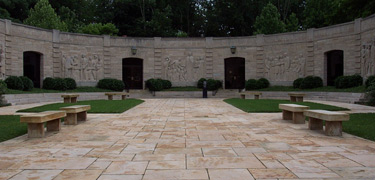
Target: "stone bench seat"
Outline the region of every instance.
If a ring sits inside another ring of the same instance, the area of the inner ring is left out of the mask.
[[[77,98],[80,96],[77,94],[64,94],[60,96],[64,99],[64,103],[75,103],[77,102]]]
[[[301,105],[293,104],[279,104],[279,109],[283,110],[282,111],[283,120],[292,120],[294,124],[304,124],[305,122],[305,118],[303,112],[309,109],[309,108],[310,107]]]
[[[307,94],[301,93],[288,93],[288,94],[290,97],[290,101],[293,102],[303,102],[303,97]]]
[[[125,92],[109,92],[104,94],[107,96],[108,96],[108,100],[113,100],[113,96],[118,95],[120,95],[122,100],[125,100],[128,95],[129,97],[129,93]]]
[[[349,114],[345,113],[328,111],[324,110],[308,110],[304,112],[304,115],[309,118],[309,129],[312,130],[323,130],[323,121],[325,121],[325,134],[328,136],[342,136],[342,122],[345,121],[349,121],[350,117]]]
[[[261,92],[241,92],[240,95],[241,99],[245,99],[246,97],[246,95],[254,95],[254,99],[259,99],[262,94]]]
[[[79,122],[77,121],[86,121],[87,119],[87,111],[91,109],[91,106],[89,105],[74,105],[76,106],[73,106],[63,107],[59,109],[62,110],[66,112],[67,113],[67,117],[65,119],[64,124],[67,125],[75,125]]]
[[[66,116],[66,112],[64,111],[44,111],[46,112],[35,113],[21,116],[20,118],[20,122],[23,123],[27,123],[28,125],[28,137],[31,138],[40,138],[45,136],[44,123],[46,122],[47,132],[54,131],[60,131],[61,127],[61,118],[67,117]]]

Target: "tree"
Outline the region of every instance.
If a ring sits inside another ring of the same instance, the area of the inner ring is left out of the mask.
[[[78,32],[81,33],[89,34],[100,35],[105,35],[103,34],[110,35],[117,35],[117,34],[119,31],[114,24],[110,23],[105,24],[99,23],[92,23],[94,24],[89,24],[78,29]]]
[[[268,3],[263,9],[261,13],[256,19],[254,26],[255,26],[256,30],[255,34],[272,34],[285,32],[285,24],[281,21],[280,16],[280,15],[277,9],[272,3]]]
[[[32,7],[36,4],[37,0],[0,0],[0,18],[4,18],[9,19],[16,22],[20,23],[25,19],[28,17],[29,11],[31,8]]]
[[[286,24],[286,30],[287,32],[298,31],[300,26],[299,25],[298,19],[295,13],[292,13],[288,18]]]
[[[51,5],[50,5],[48,0],[39,0],[38,2],[32,10],[31,8],[29,15],[27,19],[25,19],[24,23],[29,25],[47,29],[57,29],[63,31],[67,31],[67,25],[63,22],[60,19],[60,18],[55,12]]]

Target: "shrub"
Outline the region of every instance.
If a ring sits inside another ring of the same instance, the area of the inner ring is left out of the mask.
[[[270,82],[265,78],[260,78],[257,82],[258,85],[257,85],[259,89],[268,88],[270,84]]]
[[[22,90],[24,89],[24,86],[22,81],[19,77],[13,76],[8,77],[5,81],[5,82],[7,85],[7,86],[9,89]]]
[[[338,88],[342,89],[345,88],[349,88],[353,87],[362,86],[363,82],[363,78],[359,75],[355,74],[357,75],[347,76],[341,76],[335,79],[335,87]]]
[[[203,87],[203,82],[207,80],[204,78],[202,78],[198,80],[197,87],[202,89]]]
[[[323,86],[323,81],[320,77],[314,76],[308,76],[306,77],[305,77],[301,83],[300,88],[303,89],[311,89],[321,87]]]
[[[372,85],[371,83],[367,89],[366,98],[368,102],[366,103],[371,106],[375,106],[375,83],[372,83]]]
[[[365,82],[365,85],[367,89],[372,83],[375,83],[375,75],[371,75],[373,76],[369,76]]]
[[[154,79],[150,79],[146,81],[146,87],[151,91],[159,91],[163,90],[163,81],[161,80]]]
[[[23,83],[24,89],[23,87],[23,91],[30,91],[34,88],[34,84],[33,84],[32,80],[25,76],[20,76],[22,77],[19,77]]]
[[[77,88],[77,85],[75,80],[71,78],[64,78],[65,83],[66,83],[68,91],[69,90],[73,90]]]
[[[0,80],[0,97],[3,93],[4,95],[7,89],[7,85],[4,81]]]
[[[56,78],[54,79],[55,83],[54,90],[66,91],[65,90],[67,89],[67,85],[65,81],[63,80],[65,79],[60,78]]]
[[[48,77],[44,79],[43,82],[43,89],[52,90],[55,88],[55,83],[56,85],[55,79],[51,78],[52,77]]]
[[[123,91],[125,87],[124,82],[120,80],[107,78],[108,79],[103,79],[99,80],[98,84],[97,85],[98,88],[106,89],[116,91]]]
[[[293,84],[293,88],[298,89],[296,88],[300,88],[301,85],[303,80],[305,79],[303,78],[299,78],[295,80],[294,80]]]
[[[245,85],[245,89],[248,90],[254,90],[259,89],[259,85],[257,80],[253,79],[248,79],[250,80],[246,81]]]
[[[169,89],[173,86],[172,85],[171,81],[167,80],[159,79],[162,81],[163,89]]]
[[[220,80],[208,79],[207,82],[207,90],[212,91],[218,90],[218,89],[222,87],[222,82]]]

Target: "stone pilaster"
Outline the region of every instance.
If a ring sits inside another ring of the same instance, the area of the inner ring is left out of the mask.
[[[314,29],[308,29],[307,32],[307,55],[305,67],[305,76],[315,75],[314,74]],[[324,68],[323,66],[322,68]]]
[[[212,37],[207,37],[206,40],[205,58],[206,74],[206,78],[213,78],[213,51],[212,47],[213,39]]]
[[[111,74],[112,70],[111,65],[111,61],[110,40],[110,36],[108,35],[104,35],[103,38],[103,52],[104,70],[104,77],[107,78],[111,78]]]
[[[264,70],[265,62],[264,64],[265,59],[264,54],[264,35],[262,34],[260,34],[255,37],[257,38],[256,41],[257,46],[256,49],[256,53],[255,57],[256,63],[256,78],[260,78],[264,77]]]
[[[13,75],[12,72],[12,34],[11,36],[12,22],[9,20],[5,20],[5,52],[4,50],[5,58],[5,76],[8,76]]]
[[[52,54],[53,62],[53,77],[63,77],[66,75],[62,73],[64,72],[62,68],[63,68],[63,63],[62,54],[60,48],[60,31],[58,30],[53,30],[53,34],[52,32],[53,38],[53,50]]]
[[[162,61],[162,56],[161,41],[161,37],[155,37],[154,40],[154,77],[157,78],[166,78],[162,76],[162,68],[163,70]]]
[[[362,42],[361,35],[361,27],[362,19],[356,19],[354,24],[354,28],[355,32],[354,39],[355,43],[354,41],[355,48],[354,46],[355,65],[355,70],[354,70],[356,74],[361,74],[361,55],[361,40]]]

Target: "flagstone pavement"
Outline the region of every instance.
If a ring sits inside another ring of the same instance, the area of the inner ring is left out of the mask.
[[[25,135],[0,144],[0,180],[6,179],[17,180],[29,179],[54,180],[66,179],[73,180],[132,180],[183,179],[239,180],[256,179],[375,179],[375,143],[344,133],[344,137],[326,137],[323,133],[308,130],[306,125],[297,125],[281,120],[281,113],[249,114],[227,104],[220,99],[148,99],[142,104],[122,114],[88,114],[88,121],[75,126],[63,126],[61,132],[47,134],[47,138],[37,139],[28,139]]]

